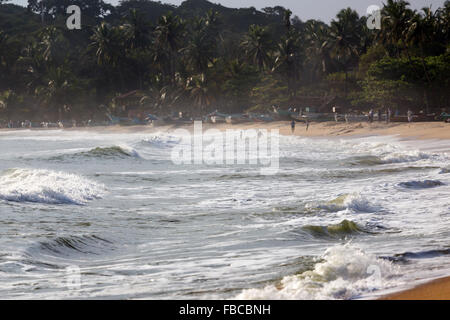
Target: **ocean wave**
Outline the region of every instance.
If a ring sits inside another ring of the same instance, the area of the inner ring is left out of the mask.
[[[416,252],[407,252],[399,254],[393,255],[395,256],[383,257],[383,258],[393,262],[407,263],[409,260],[418,259],[428,259],[445,256],[450,255],[450,249],[434,249],[436,250],[431,250]]]
[[[324,226],[308,225],[302,227],[302,230],[306,231],[313,236],[319,238],[336,238],[341,239],[351,235],[366,234],[371,233],[360,226],[356,223],[352,221],[347,220],[343,220],[341,223]]]
[[[175,145],[179,144],[181,140],[173,136],[157,134],[157,135],[141,140],[141,144],[148,146],[159,148],[171,148]]]
[[[405,151],[403,152],[396,152],[381,156],[381,161],[385,164],[399,163],[410,162],[416,162],[422,160],[426,160],[435,157],[434,155],[418,151]]]
[[[403,182],[399,184],[399,186],[410,189],[425,189],[438,187],[443,185],[445,184],[438,180],[426,180],[424,181],[415,181]]]
[[[82,205],[92,200],[101,198],[105,190],[104,186],[80,176],[73,174],[40,169],[10,169],[3,172],[0,176],[0,200],[16,202],[29,202],[51,204],[69,204]]]
[[[378,209],[371,205],[365,197],[358,193],[351,194],[345,194],[340,196],[333,200],[326,202],[322,202],[311,204],[306,205],[306,209],[314,211],[317,210],[324,210],[330,212],[337,212],[341,211],[348,210],[355,212],[374,212]]]
[[[71,235],[69,236],[62,236],[39,242],[29,247],[25,250],[25,262],[33,264],[42,264],[41,258],[50,256],[53,257],[61,257],[65,258],[80,255],[99,255],[107,251],[115,250],[115,245],[111,241],[99,237],[95,235],[85,235],[75,236]],[[46,260],[47,264],[52,265],[47,259]]]
[[[306,271],[296,275],[284,277],[278,284],[270,285],[260,289],[251,289],[245,290],[235,298],[239,300],[297,300],[354,299],[359,297],[363,294],[375,291],[390,286],[391,279],[398,274],[398,270],[391,262],[366,253],[360,249],[349,244],[336,246],[328,249],[318,260],[312,270]]]
[[[423,152],[415,151],[396,152],[378,155],[373,155],[359,156],[353,157],[349,159],[350,164],[355,165],[360,165],[373,166],[387,164],[407,163],[430,159],[436,156]]]
[[[67,159],[90,158],[114,159],[119,158],[141,158],[138,152],[134,149],[130,147],[126,146],[111,146],[109,147],[97,147],[92,149],[88,151],[76,152],[77,153],[64,154],[52,157],[50,160],[63,160]]]

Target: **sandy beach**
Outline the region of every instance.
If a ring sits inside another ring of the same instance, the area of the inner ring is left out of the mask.
[[[384,135],[395,135],[403,137],[422,139],[450,139],[450,125],[442,122],[433,122],[415,123],[410,125],[406,123],[393,123],[389,124],[381,123],[374,123],[370,124],[365,122],[359,123],[352,123],[348,124],[344,123],[326,122],[322,123],[312,123],[306,132],[306,125],[302,123],[297,123],[294,135],[316,137],[343,136],[361,136]],[[275,129],[279,129],[281,135],[291,135],[291,130],[289,122],[285,121],[257,124],[243,124],[233,125],[223,124],[216,126],[220,129],[240,128],[245,129],[252,128]]]
[[[431,282],[421,285],[415,288],[397,293],[381,298],[381,300],[450,300],[450,277],[435,280]]]
[[[354,123],[345,124],[347,123],[324,122],[322,123],[311,123],[307,131],[305,123],[297,123],[294,135],[309,137],[340,137],[385,135],[390,136],[397,136],[412,139],[450,139],[450,125],[442,122],[428,122],[414,123],[410,125],[406,123],[392,123],[388,124],[382,123],[374,123],[370,124],[366,122]],[[250,129],[264,129],[269,130],[278,129],[281,135],[292,135],[290,124],[288,121],[276,121],[278,122],[262,123],[222,124],[203,124],[203,130],[214,129],[224,130],[233,129],[241,130]],[[178,126],[172,125],[163,125],[161,126],[117,126],[101,127],[69,128],[65,130],[92,130],[98,132],[122,132],[126,133],[135,132],[143,132],[170,131],[178,128],[191,129],[191,125]],[[11,129],[1,129],[5,131]]]

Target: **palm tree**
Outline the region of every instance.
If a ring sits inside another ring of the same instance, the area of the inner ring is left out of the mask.
[[[414,14],[412,10],[408,8],[409,2],[402,0],[387,0],[387,2],[384,6],[381,12],[382,18],[382,27],[377,36],[378,40],[392,53],[392,50],[395,56],[400,57],[401,50],[407,50],[404,44],[403,40],[407,31],[409,23]]]
[[[131,9],[127,17],[127,21],[123,26],[125,34],[128,44],[128,48],[133,49],[143,49],[148,47],[152,43],[149,36],[150,30],[150,25],[146,22],[141,14],[135,9]]]
[[[444,7],[440,8],[437,12],[437,17],[439,25],[440,32],[443,40],[443,43],[448,43],[450,39],[450,0],[446,0],[444,4]]]
[[[151,59],[150,50],[151,41],[150,34],[150,25],[137,10],[131,9],[127,16],[125,24],[119,27],[119,28],[123,30],[124,42],[126,54],[126,61],[129,65],[128,69],[132,71],[136,76],[136,84],[139,89],[143,89],[145,74],[148,71]]]
[[[188,64],[192,67],[193,71],[199,73],[206,77],[209,63],[213,62],[216,55],[217,39],[210,34],[209,29],[210,24],[207,19],[197,18],[193,20],[188,43],[186,47],[181,50],[186,56]]]
[[[331,50],[333,57],[343,69],[345,74],[345,96],[347,92],[348,73],[350,70],[351,66],[356,64],[359,56],[362,52],[361,48],[362,42],[363,24],[357,12],[349,8],[340,11],[337,16],[337,20],[332,20],[330,30],[329,39],[322,45]]]
[[[96,49],[97,64],[101,66],[112,67],[110,68],[118,70],[122,88],[124,88],[124,78],[122,68],[125,55],[124,36],[123,30],[110,26],[107,22],[103,22],[95,28],[91,37],[92,42],[89,47]],[[112,77],[110,77],[111,81]]]
[[[63,58],[65,54],[64,45],[64,39],[60,30],[55,27],[51,26],[46,28],[42,31],[41,31],[39,35],[40,39],[40,44],[42,52],[42,56],[47,63],[52,63],[56,64],[61,63]]]
[[[155,30],[155,50],[154,61],[161,66],[163,74],[169,78],[171,83],[174,85],[176,81],[175,77],[177,57],[180,50],[185,28],[183,21],[178,17],[170,13],[160,17],[158,24]]]
[[[64,105],[68,103],[73,96],[74,91],[75,93],[76,87],[73,78],[67,69],[63,67],[56,67],[50,69],[44,80],[44,85],[37,87],[35,91],[36,96],[40,98],[42,104],[49,107],[51,109],[58,112],[59,116],[59,120],[62,120],[61,116]]]
[[[273,70],[279,72],[285,76],[287,80],[288,84],[288,89],[290,98],[296,97],[297,86],[297,82],[300,76],[301,62],[301,53],[300,51],[301,47],[299,42],[300,36],[294,31],[290,29],[286,36],[282,37],[281,42],[279,43]]]
[[[415,14],[413,18],[410,20],[410,24],[405,36],[405,42],[420,49],[420,53],[423,70],[428,85],[431,89],[432,84],[432,80],[426,65],[425,59],[428,50],[432,50],[436,43],[439,43],[440,37],[440,28],[438,16],[438,12],[434,13],[430,8],[423,8],[422,10],[423,14]],[[425,89],[424,94],[424,98],[427,109],[427,112],[429,107],[427,94]]]
[[[187,81],[185,90],[198,108],[199,114],[203,114],[207,109],[214,101],[214,96],[211,91],[207,84],[206,79],[203,75],[200,76],[190,77]]]
[[[122,51],[122,43],[120,37],[119,32],[116,28],[111,26],[107,22],[103,22],[95,28],[93,34],[91,38],[92,41],[91,46],[96,49],[97,64],[102,65],[110,65],[114,67],[118,67],[119,59],[121,56],[120,52]]]
[[[48,64],[45,60],[39,45],[35,43],[28,45],[22,49],[21,55],[17,59],[15,67],[19,74],[23,75],[22,82],[26,84],[26,87],[29,92],[33,92],[36,87],[42,84],[44,76],[47,72],[48,68]]]
[[[258,25],[251,25],[248,32],[243,41],[241,45],[245,52],[245,56],[247,57],[248,61],[252,63],[257,66],[260,71],[263,71],[271,67],[271,57],[270,57],[273,47],[269,32],[267,27],[262,27]]]
[[[306,57],[308,65],[310,65],[313,72],[318,76],[330,71],[332,64],[331,51],[329,47],[326,43],[330,36],[330,32],[329,27],[325,24],[319,21],[315,20],[308,20],[306,24],[304,33],[307,46],[306,51]]]

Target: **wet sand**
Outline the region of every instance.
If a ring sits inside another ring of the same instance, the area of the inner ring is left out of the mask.
[[[392,294],[382,298],[379,300],[450,300],[450,277],[432,281],[432,282],[424,284],[412,289],[397,293]]]

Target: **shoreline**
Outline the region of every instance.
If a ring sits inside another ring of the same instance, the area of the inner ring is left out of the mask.
[[[380,136],[397,136],[402,138],[424,140],[435,139],[450,140],[450,124],[439,122],[421,122],[409,124],[407,123],[391,123],[387,124],[382,122],[369,123],[365,122],[345,123],[341,122],[337,123],[332,121],[319,123],[311,123],[307,132],[305,123],[297,123],[294,134],[292,134],[289,120],[264,123],[218,124],[203,123],[203,130],[216,129],[223,131],[231,129],[241,130],[254,129],[279,130],[281,135],[289,136],[292,135],[306,137],[357,137]],[[80,127],[72,128],[1,128],[0,132],[30,130],[34,131],[59,130],[69,131],[73,130],[82,131],[95,131],[101,133],[149,133],[161,131],[165,131],[169,132],[178,129],[183,129],[192,130],[193,125],[176,125],[169,124],[155,127],[150,125],[122,126],[117,125],[111,126]]]

